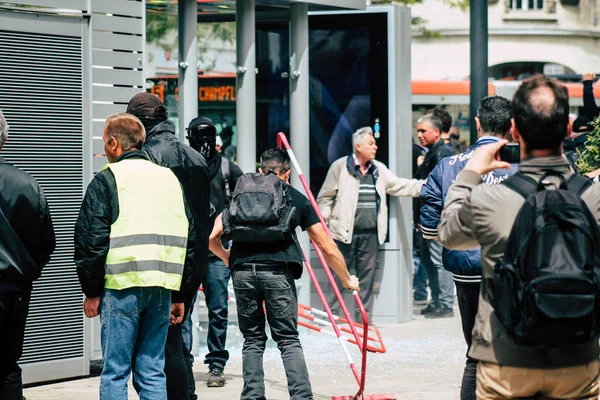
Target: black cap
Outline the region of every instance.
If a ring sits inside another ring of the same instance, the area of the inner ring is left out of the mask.
[[[198,138],[206,136],[215,137],[216,139],[216,128],[212,120],[206,117],[195,117],[189,124],[187,130],[189,136],[197,136]]]
[[[163,103],[157,96],[150,93],[144,92],[135,95],[128,104],[126,112],[139,118],[142,122],[145,120],[156,120],[163,121],[167,119],[168,115],[167,111]]]
[[[580,116],[574,120],[572,129],[574,133],[579,133],[592,131],[593,127],[591,124],[591,120],[585,116]]]

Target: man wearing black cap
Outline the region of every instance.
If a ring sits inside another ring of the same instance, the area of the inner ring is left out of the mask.
[[[216,151],[212,148],[201,154],[178,140],[175,134],[175,125],[167,119],[168,115],[165,106],[158,97],[149,93],[139,93],[132,98],[127,107],[127,112],[139,118],[146,129],[146,139],[143,148],[151,160],[157,164],[171,169],[182,185],[187,202],[192,207],[193,219],[188,222],[195,225],[196,245],[193,256],[187,258],[193,265],[193,276],[186,282],[182,282],[181,291],[184,295],[185,313],[189,313],[193,297],[206,275],[208,262],[208,240],[212,225],[210,218],[210,182],[218,170]],[[189,399],[188,388],[194,381],[190,362],[184,355],[185,350],[182,337],[182,324],[169,326],[169,331],[165,348],[165,371],[167,378],[168,399]]]
[[[225,383],[223,372],[229,357],[229,352],[225,349],[228,320],[228,284],[230,277],[230,271],[220,258],[210,252],[208,263],[208,271],[203,282],[203,289],[208,310],[209,322],[207,339],[208,353],[205,357],[204,363],[209,366],[208,387],[222,387]],[[216,163],[220,172],[211,180],[210,203],[214,208],[211,220],[211,227],[215,217],[229,205],[229,201],[238,180],[243,174],[242,170],[234,163],[217,153],[217,159]],[[198,117],[191,121],[187,129],[190,146],[201,153],[205,153],[212,149],[217,147],[217,132],[213,122],[207,117]],[[191,317],[189,313],[184,323],[184,342],[190,361],[194,361],[191,352],[192,333],[191,324]],[[190,387],[190,399],[195,400],[195,387]]]

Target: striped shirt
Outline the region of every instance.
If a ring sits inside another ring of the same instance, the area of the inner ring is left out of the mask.
[[[367,230],[375,230],[377,227],[377,196],[374,177],[370,171],[365,175],[360,175],[360,184],[358,198],[358,202],[355,216],[354,231]]]

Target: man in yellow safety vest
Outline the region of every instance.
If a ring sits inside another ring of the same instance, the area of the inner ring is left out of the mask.
[[[139,119],[129,114],[116,114],[107,119],[103,136],[105,150],[109,163],[99,172],[88,186],[75,229],[75,260],[82,289],[86,297],[84,304],[85,315],[90,318],[100,315],[102,324],[101,333],[102,354],[104,363],[100,386],[100,399],[128,399],[127,382],[133,368],[136,389],[142,399],[167,399],[164,367],[164,351],[169,323],[181,323],[183,315],[183,297],[180,290],[189,278],[190,271],[184,271],[187,249],[194,245],[193,227],[189,225],[190,212],[176,176],[167,168],[152,163],[141,149],[145,139],[145,129]]]

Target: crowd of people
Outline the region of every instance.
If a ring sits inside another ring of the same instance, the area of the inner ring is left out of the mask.
[[[557,81],[539,75],[522,82],[512,101],[496,95],[482,99],[474,119],[479,137],[468,149],[456,138],[449,113],[437,107],[417,120],[418,144],[413,143],[413,178],[396,177],[376,156],[377,146],[372,128],[359,128],[352,137],[352,153],[333,162],[316,200],[332,234],[331,239],[305,195],[288,185],[292,162],[286,150],[270,149],[261,154],[259,171],[244,174],[236,164],[221,155],[217,130],[210,119],[198,116],[187,125],[189,146],[179,141],[160,98],[144,92],[133,97],[124,112],[107,118],[102,139],[109,163],[97,173],[87,188],[75,227],[74,258],[84,298],[83,311],[88,318],[100,316],[103,365],[99,389],[101,399],[128,399],[127,383],[131,376],[140,399],[196,399],[193,369],[191,311],[201,286],[204,292],[209,315],[207,366],[209,387],[223,387],[227,361],[228,285],[231,279],[236,299],[239,328],[244,338],[242,399],[265,399],[263,359],[267,339],[266,322],[280,350],[291,399],[314,398],[298,332],[296,280],[301,277],[303,258],[294,232],[305,229],[337,276],[337,285],[359,292],[368,314],[372,317],[377,248],[387,239],[388,195],[415,198],[413,298],[426,318],[454,317],[455,290],[467,350],[460,400],[530,398],[595,399],[599,396],[600,263],[600,187],[578,173],[577,159],[598,114],[592,88],[593,74],[584,74],[584,115],[571,120],[567,89]],[[48,203],[36,179],[0,158],[0,399],[22,399],[21,371],[18,367],[32,287],[55,249],[55,237]],[[8,125],[0,111],[0,151],[8,139]],[[517,150],[519,161],[504,156],[509,148]],[[335,313],[338,304],[332,295],[327,299]]]

